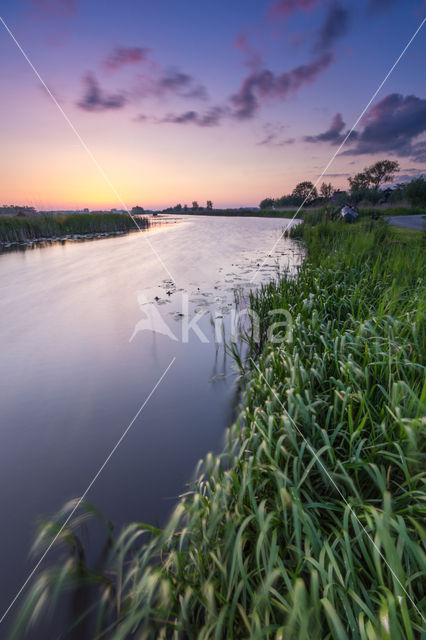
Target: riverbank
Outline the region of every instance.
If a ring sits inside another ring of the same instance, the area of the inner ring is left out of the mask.
[[[297,214],[298,218],[303,219],[314,212],[322,212],[325,208],[338,212],[341,206],[335,205],[321,205],[304,208],[299,211],[297,208],[291,208],[279,210],[273,209],[246,210],[232,209],[219,210],[221,209],[171,212],[160,212],[163,217],[172,214],[186,216],[190,217],[194,215],[199,216],[218,216],[241,217],[280,218],[285,218],[290,219]],[[392,207],[387,206],[383,207],[361,207],[359,210],[361,217],[369,217],[376,216],[380,217],[399,216],[426,215],[426,208],[422,207],[416,207],[396,206]]]
[[[113,544],[109,562],[102,572],[86,570],[75,535],[78,531],[67,527],[61,536],[70,543],[73,554],[56,572],[44,573],[34,587],[27,606],[44,597],[51,605],[60,587],[91,581],[99,586],[98,632],[110,625],[109,638],[127,638],[138,628],[149,638],[167,637],[173,630],[179,638],[348,638],[419,637],[422,628],[421,609],[425,596],[424,556],[421,549],[421,501],[424,497],[425,463],[425,412],[424,359],[426,344],[424,280],[425,268],[424,237],[421,233],[402,236],[381,221],[362,220],[353,226],[327,221],[312,225],[307,221],[293,230],[306,243],[308,257],[296,276],[269,283],[251,297],[251,306],[259,316],[262,349],[252,342],[252,361],[244,375],[245,390],[238,421],[230,428],[223,456],[208,456],[190,494],[183,497],[164,531],[141,523],[130,525]],[[286,309],[292,319],[277,344],[268,333],[276,309]],[[45,528],[38,547],[44,549],[58,528]]]
[[[41,215],[25,217],[0,216],[0,247],[30,243],[35,241],[58,240],[76,236],[94,236],[98,234],[112,234],[122,232],[128,232],[138,228],[130,216],[122,214],[106,213],[91,213],[87,214],[53,215]],[[149,218],[137,216],[138,227],[143,228],[149,227],[150,223]]]

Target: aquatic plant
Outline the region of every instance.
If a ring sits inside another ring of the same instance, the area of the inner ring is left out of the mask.
[[[41,215],[25,217],[0,216],[0,243],[17,243],[26,242],[43,238],[58,238],[70,235],[80,235],[101,233],[124,232],[138,229],[130,216],[124,214],[106,213],[98,213],[59,215]],[[140,228],[147,228],[150,220],[146,217],[137,217],[137,221]]]

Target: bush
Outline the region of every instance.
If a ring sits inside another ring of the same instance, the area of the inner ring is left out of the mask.
[[[405,188],[405,195],[411,205],[416,206],[426,205],[426,180],[422,177],[412,180]]]
[[[356,191],[352,192],[350,196],[350,202],[353,204],[359,204],[360,202],[364,202],[370,204],[378,204],[381,199],[383,199],[383,193],[376,189],[363,189]]]

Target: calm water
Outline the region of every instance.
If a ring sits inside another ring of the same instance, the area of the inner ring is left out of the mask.
[[[0,334],[2,339],[0,367],[0,500],[2,517],[0,555],[0,617],[33,565],[28,556],[38,516],[54,514],[68,499],[81,495],[172,359],[174,363],[86,498],[95,504],[119,526],[133,520],[163,524],[198,462],[207,452],[221,450],[224,430],[232,419],[237,390],[231,364],[220,345],[215,344],[211,317],[220,316],[228,327],[236,288],[248,288],[255,270],[274,245],[286,220],[193,217],[143,233],[82,243],[70,243],[0,255]],[[300,263],[300,248],[289,240],[283,240],[258,274],[256,284],[275,276],[278,259],[282,268]],[[208,341],[204,342],[190,329],[188,342],[181,342],[186,317],[207,310],[198,325]],[[149,329],[147,318],[153,318],[156,327],[172,333],[178,340]],[[175,285],[148,245],[148,238],[175,281]]]

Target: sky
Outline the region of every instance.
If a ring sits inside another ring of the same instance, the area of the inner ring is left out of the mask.
[[[38,210],[80,208],[121,208],[139,205],[149,209],[212,200],[215,207],[257,206],[264,197],[279,197],[290,192],[300,180],[316,182],[426,14],[426,0],[217,0],[213,3],[187,0],[1,0],[0,14],[17,43],[0,21],[0,203],[34,205]],[[425,84],[426,24],[408,49],[325,174],[323,180],[345,190],[348,177],[381,158],[399,160],[401,170],[397,181],[406,181],[426,172],[426,89]],[[18,42],[59,105],[56,105],[17,46]]]

